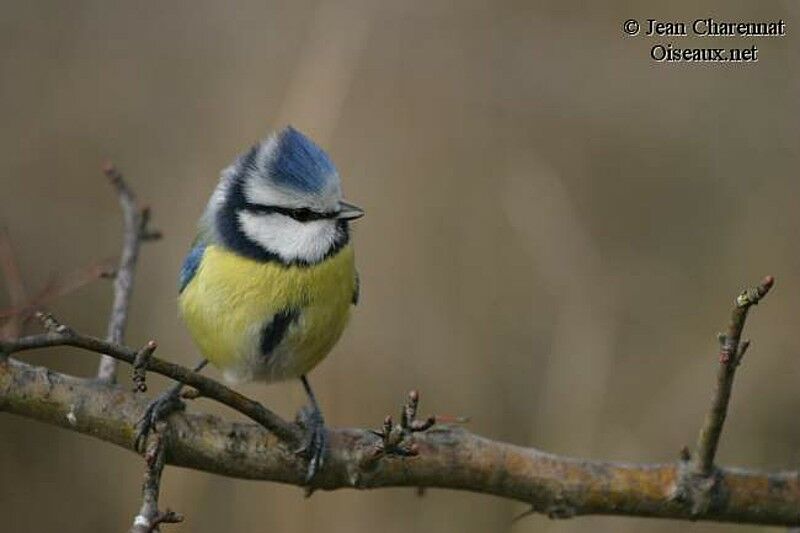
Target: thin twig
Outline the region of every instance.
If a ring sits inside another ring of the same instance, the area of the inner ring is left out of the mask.
[[[741,342],[741,336],[749,310],[753,305],[757,305],[762,298],[766,296],[774,284],[774,278],[767,275],[757,287],[742,292],[736,299],[727,332],[720,336],[721,349],[719,356],[719,366],[717,374],[717,382],[710,410],[707,414],[697,442],[697,450],[693,470],[695,474],[706,477],[712,474],[715,457],[727,412],[736,370],[749,346],[749,341]]]
[[[146,238],[150,240],[160,237],[160,233],[149,231],[146,227],[150,217],[149,209],[140,209],[133,193],[124,180],[123,176],[111,162],[104,164],[103,171],[117,192],[123,215],[124,228],[123,233],[123,246],[114,281],[114,296],[108,324],[107,337],[108,341],[114,343],[123,343],[133,286],[135,268],[142,240]],[[116,381],[116,359],[105,353],[101,358],[97,376],[100,381],[111,382]]]
[[[173,523],[179,523],[184,520],[184,516],[167,508],[164,512],[159,512],[152,522],[151,526],[147,533],[158,531],[158,527],[160,524]]]
[[[141,210],[141,232],[140,237],[143,242],[159,240],[163,237],[162,231],[155,229],[149,227],[151,216],[151,210],[149,206],[144,206]]]
[[[157,343],[155,341],[151,340],[143,347],[137,353],[134,360],[132,380],[134,383],[134,391],[139,392],[147,392],[146,377],[146,372],[147,366],[152,355],[157,347]]]
[[[163,440],[167,438],[166,423],[161,423],[158,431],[153,433],[149,440],[145,454],[145,460],[146,466],[142,490],[142,505],[139,513],[134,519],[133,524],[129,531],[131,533],[150,533],[157,530],[160,523],[177,523],[183,521],[183,515],[167,510],[163,512],[159,511],[158,505],[161,477],[165,463],[165,446]]]
[[[302,438],[300,429],[257,402],[229,388],[214,380],[197,373],[188,368],[153,357],[148,357],[146,370],[166,376],[195,389],[203,396],[217,401],[247,416],[292,446],[298,445]],[[0,341],[0,352],[7,355],[28,350],[57,346],[71,346],[97,353],[105,354],[130,364],[134,364],[139,351],[121,344],[113,343],[94,337],[81,334],[57,322],[51,315],[42,314],[41,318],[49,333],[23,337],[10,341]]]
[[[387,455],[408,456],[418,455],[418,448],[416,444],[411,438],[413,434],[426,431],[436,424],[437,417],[431,415],[422,421],[417,418],[419,402],[419,392],[411,389],[406,402],[401,409],[400,420],[399,424],[394,424],[391,416],[386,415],[381,429],[372,432],[382,439],[376,450]]]

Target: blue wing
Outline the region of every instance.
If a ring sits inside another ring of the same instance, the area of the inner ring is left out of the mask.
[[[185,259],[180,272],[179,281],[179,293],[181,293],[193,278],[200,264],[207,245],[205,243],[195,244],[188,254]]]

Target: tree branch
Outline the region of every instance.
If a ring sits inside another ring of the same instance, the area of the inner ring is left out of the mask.
[[[700,515],[673,496],[681,475],[681,464],[632,464],[581,460],[489,440],[457,427],[438,426],[413,435],[417,455],[401,456],[382,453],[383,440],[368,429],[330,429],[330,453],[325,467],[311,483],[315,489],[399,487],[438,487],[490,494],[529,503],[535,511],[557,518],[589,514],[620,515],[793,526],[800,525],[800,479],[797,472],[763,472],[733,468],[718,468],[718,495]],[[146,405],[144,400],[121,386],[85,381],[8,358],[0,364],[0,409],[93,436],[133,451],[135,425]],[[217,417],[201,414],[179,413],[171,416],[165,448],[167,463],[237,478],[265,480],[305,486],[306,461],[293,453],[291,448],[258,425],[225,421]]]
[[[122,175],[110,161],[104,167],[103,171],[117,192],[123,215],[124,226],[123,235],[123,246],[114,281],[114,296],[108,324],[107,337],[108,341],[114,343],[123,343],[124,335],[133,287],[134,273],[142,240],[151,240],[160,238],[160,233],[148,230],[147,226],[150,217],[149,210],[140,208],[133,193],[126,183]],[[97,376],[100,381],[114,382],[116,378],[116,359],[108,355],[102,355]]]

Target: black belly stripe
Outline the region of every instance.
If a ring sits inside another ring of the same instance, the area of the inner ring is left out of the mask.
[[[360,295],[360,276],[356,270],[355,277],[355,284],[354,291],[351,299],[352,305],[357,305],[359,301]]]
[[[274,315],[271,321],[266,324],[262,332],[260,346],[262,355],[268,357],[284,338],[292,322],[296,320],[299,316],[299,311],[294,309],[286,309]]]

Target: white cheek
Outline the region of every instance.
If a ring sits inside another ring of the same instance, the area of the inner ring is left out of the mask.
[[[335,220],[319,220],[302,223],[284,215],[276,214],[254,214],[240,211],[237,215],[242,230],[247,237],[269,251],[277,255],[283,260],[289,262],[296,260],[300,260],[312,263],[322,260],[335,243],[339,232]]]

